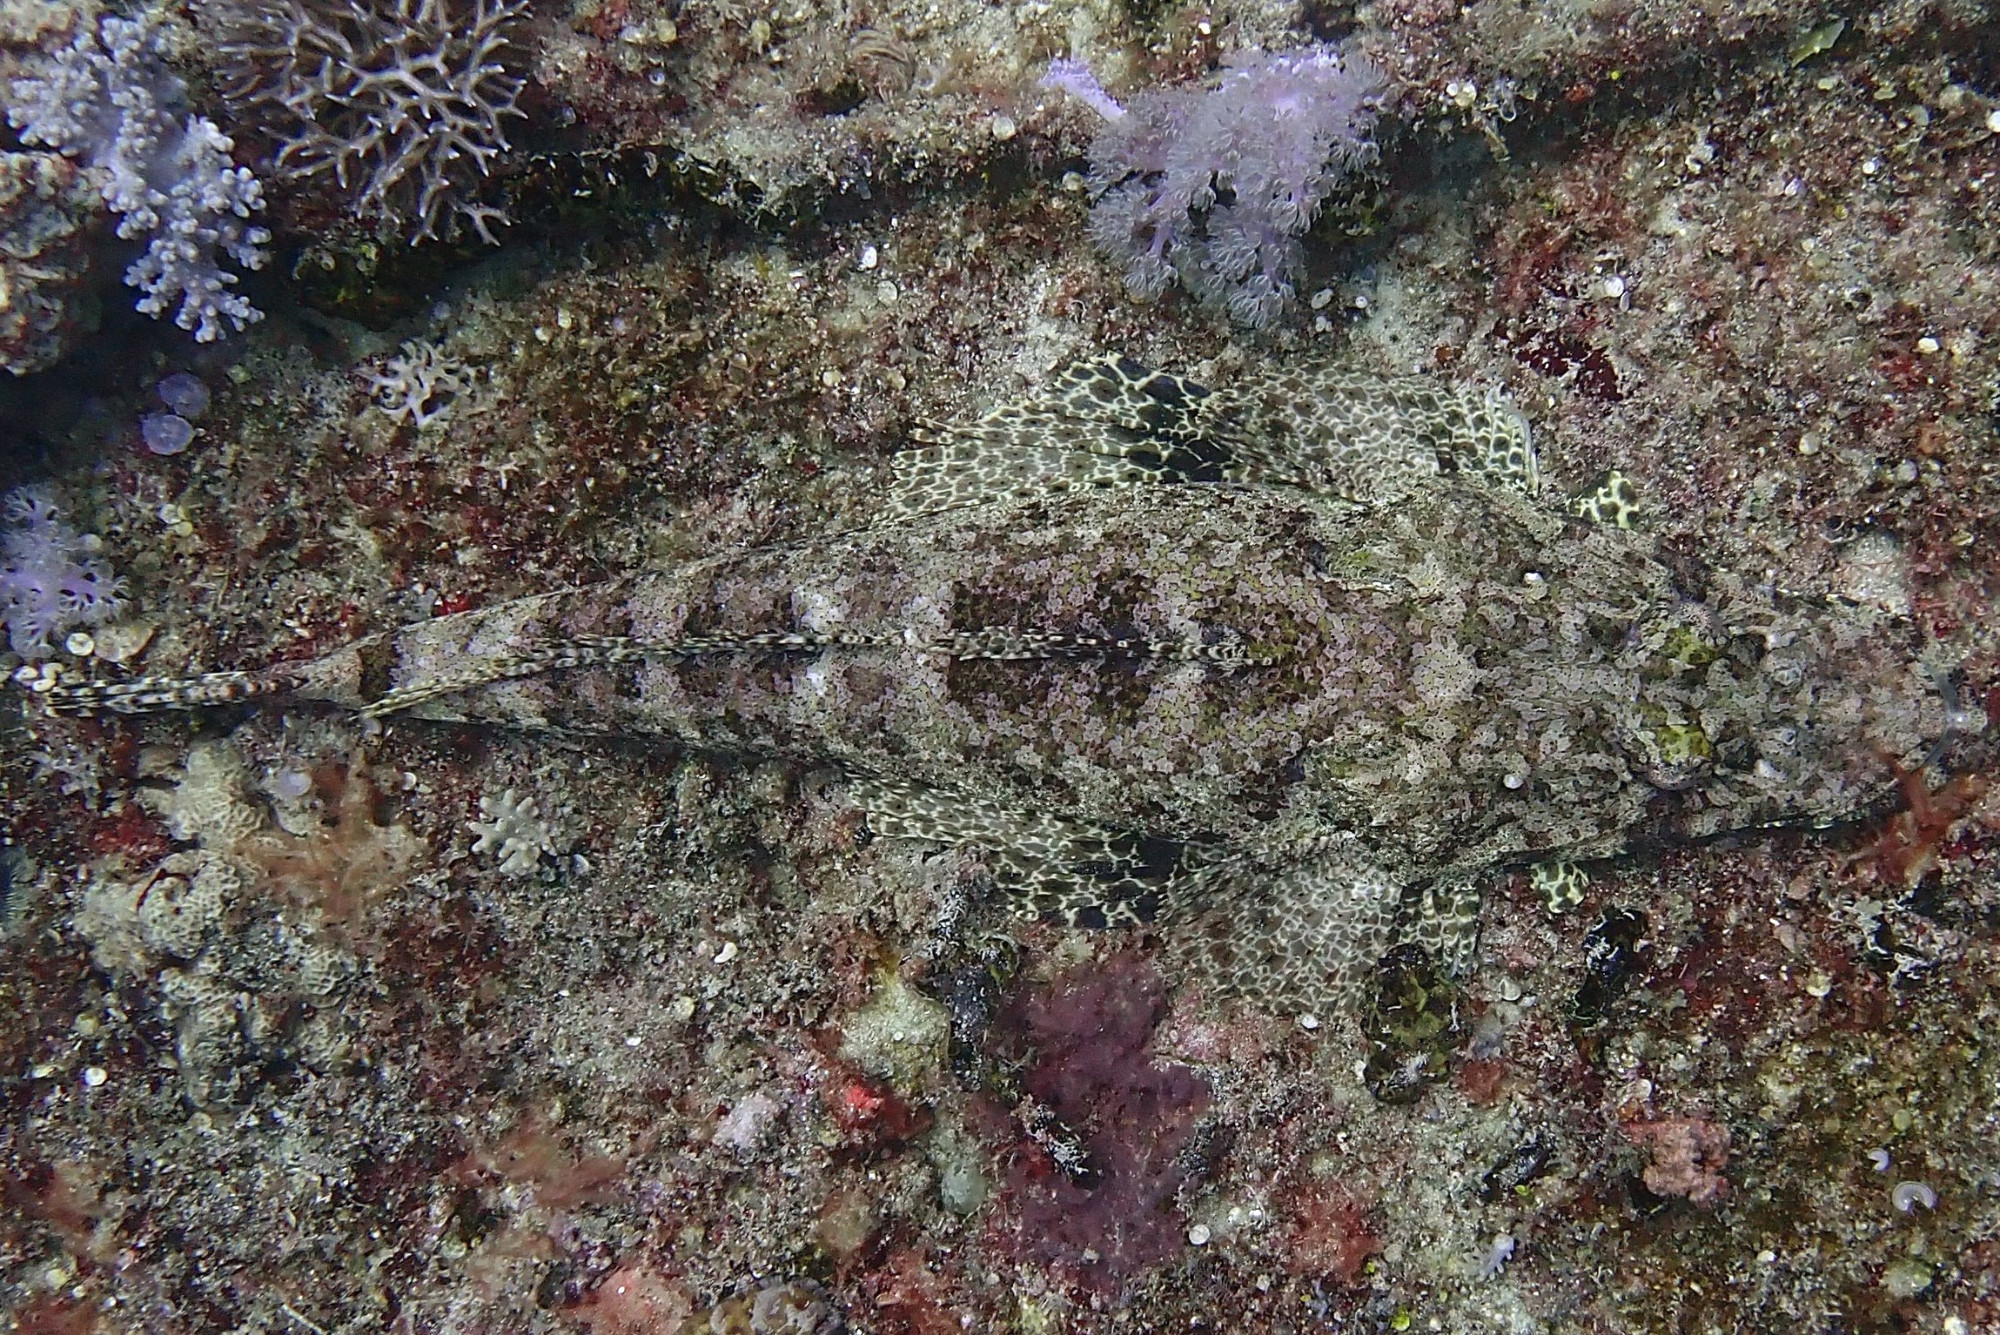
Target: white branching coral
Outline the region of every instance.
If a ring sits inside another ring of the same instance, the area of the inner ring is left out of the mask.
[[[519,0],[205,0],[200,11],[218,36],[224,67],[223,94],[245,119],[262,123],[279,144],[272,166],[283,180],[333,180],[349,193],[354,214],[411,230],[411,242],[452,234],[463,219],[489,244],[497,244],[490,224],[508,222],[502,210],[477,200],[478,184],[510,148],[503,122],[525,114],[516,105],[527,57],[518,40],[528,7]]]
[[[378,409],[393,420],[411,422],[419,431],[451,415],[456,409],[475,406],[479,384],[476,373],[426,340],[414,340],[404,343],[398,353],[384,361],[381,371],[361,371]]]
[[[479,803],[481,812],[488,820],[467,822],[467,828],[478,837],[472,848],[475,853],[498,852],[500,870],[505,874],[519,876],[534,871],[543,855],[553,855],[555,851],[548,827],[541,818],[534,797],[519,797],[514,789],[507,789],[497,799],[482,795]]]
[[[12,81],[6,114],[26,144],[50,147],[84,164],[105,205],[120,217],[117,232],[122,239],[147,239],[148,246],[126,271],[125,282],[145,293],[136,309],[157,317],[179,302],[175,322],[203,343],[262,318],[247,299],[231,290],[239,276],[220,267],[219,256],[247,269],[262,267],[269,233],[247,221],[263,207],[262,187],[252,173],[232,162],[233,143],[212,121],[186,112],[185,86],[160,57],[160,25],[151,18],[128,20],[107,16],[94,28],[82,27],[70,46],[35,67],[35,76]]]

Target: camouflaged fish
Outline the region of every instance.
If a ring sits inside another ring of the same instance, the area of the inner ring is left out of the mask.
[[[541,595],[368,638],[313,662],[173,681],[35,682],[58,712],[133,711],[267,698],[323,700],[368,713],[605,733],[838,766],[875,833],[978,848],[997,883],[1030,910],[1081,924],[1159,923],[1184,976],[1279,1007],[1332,1006],[1391,948],[1415,942],[1459,970],[1470,964],[1482,886],[1501,868],[1564,866],[1648,843],[1841,817],[1875,801],[1947,734],[1947,701],[1921,669],[1910,633],[1858,608],[1785,597],[1718,573],[1689,589],[1625,525],[1632,494],[1621,482],[1560,510],[1544,504],[1527,422],[1494,393],[1328,370],[1257,377],[1213,390],[1118,359],[1072,367],[1045,394],[958,425],[927,425],[893,467],[882,525]]]

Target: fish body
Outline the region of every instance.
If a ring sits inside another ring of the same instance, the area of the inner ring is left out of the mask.
[[[1907,634],[1860,607],[1779,595],[1718,573],[1689,590],[1637,534],[1554,509],[1524,486],[1452,462],[1450,432],[1411,431],[1372,498],[1317,485],[1325,453],[1271,483],[1306,447],[1258,419],[1269,467],[1244,470],[1228,439],[1251,416],[1240,402],[1209,410],[1222,425],[1146,422],[1105,444],[1105,416],[1081,416],[1093,438],[1082,446],[1027,414],[1029,442],[1054,460],[1020,471],[1019,441],[991,439],[991,415],[912,460],[903,495],[928,496],[922,479],[953,478],[951,505],[918,504],[883,526],[726,555],[436,619],[363,641],[314,662],[236,676],[238,697],[280,692],[382,713],[605,734],[837,766],[878,831],[985,848],[1000,880],[1033,909],[1085,922],[1183,922],[1184,964],[1220,988],[1307,1007],[1350,987],[1361,968],[1404,939],[1468,963],[1482,877],[1496,868],[1610,855],[1638,844],[1840,817],[1878,799],[1944,733],[1944,707]],[[963,494],[961,469],[992,459],[1000,486]],[[69,705],[106,704],[80,689]]]

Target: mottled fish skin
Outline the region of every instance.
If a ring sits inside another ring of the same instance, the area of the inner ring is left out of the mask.
[[[592,634],[670,642],[688,636],[860,630],[925,641],[989,627],[1224,639],[1283,656],[1274,666],[1233,668],[1113,658],[962,662],[909,646],[721,656],[587,668],[483,686],[417,705],[421,717],[670,739],[694,747],[829,761],[1013,804],[1178,834],[1239,832],[1282,811],[1299,812],[1405,851],[1412,866],[1466,865],[1615,851],[1633,838],[1697,837],[1799,817],[1833,818],[1861,807],[1894,781],[1893,762],[1915,767],[1943,726],[1942,706],[1906,635],[1859,609],[1791,600],[1720,582],[1708,602],[1687,598],[1632,535],[1551,515],[1514,494],[1443,483],[1393,511],[1331,515],[1304,496],[1191,489],[1079,492],[984,523],[954,514],[826,541],[755,551],[419,623],[386,639],[387,680],[404,686],[468,661]],[[357,688],[306,691],[358,706],[370,692]],[[358,665],[326,674],[358,683]]]
[[[664,739],[678,745],[839,765],[880,831],[987,847],[1028,906],[1085,922],[1185,919],[1183,966],[1218,989],[1292,1006],[1329,1005],[1391,943],[1416,939],[1465,965],[1482,873],[1546,859],[1603,857],[1640,844],[1842,817],[1877,801],[1944,734],[1944,708],[1907,629],[1860,608],[1776,594],[1718,574],[1694,597],[1632,532],[1559,513],[1523,492],[1439,469],[1420,486],[1400,479],[1394,503],[1360,507],[1295,487],[1194,485],[1086,487],[915,516],[880,528],[724,556],[425,622],[247,682],[354,707],[553,644],[670,644],[771,636],[781,647],[731,653],[651,654],[468,686],[410,706],[420,717]],[[990,634],[1050,632],[1195,647],[1215,659],[1090,654],[964,659],[941,649]],[[785,649],[784,636],[859,644]]]

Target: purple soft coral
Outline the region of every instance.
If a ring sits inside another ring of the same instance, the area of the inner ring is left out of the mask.
[[[150,18],[127,20],[107,15],[94,28],[83,26],[71,44],[40,64],[35,77],[12,80],[7,115],[26,143],[51,147],[88,165],[106,207],[121,215],[117,235],[129,239],[149,238],[147,248],[128,268],[124,281],[145,293],[136,308],[157,317],[178,301],[176,323],[205,343],[262,318],[247,299],[231,290],[239,276],[218,266],[222,256],[249,270],[261,267],[270,233],[247,220],[263,206],[261,185],[247,169],[233,165],[231,140],[206,118],[184,114],[185,86],[161,59],[159,22]]]
[[[0,623],[6,627],[11,647],[26,658],[46,655],[51,635],[72,627],[100,625],[123,607],[122,583],[96,551],[97,538],[80,534],[59,518],[59,512],[46,488],[22,488],[8,494],[0,506],[8,527],[0,539]]]
[[[1057,61],[1043,82],[1078,96],[1107,119],[1091,148],[1092,238],[1101,250],[1125,264],[1127,288],[1142,299],[1156,298],[1175,277],[1202,301],[1221,306],[1239,323],[1260,327],[1273,321],[1292,297],[1303,257],[1297,241],[1337,182],[1375,152],[1367,136],[1376,116],[1384,79],[1371,64],[1328,47],[1314,47],[1287,56],[1245,52],[1231,57],[1216,89],[1158,89],[1140,93],[1125,108],[1110,99],[1080,61]]]

